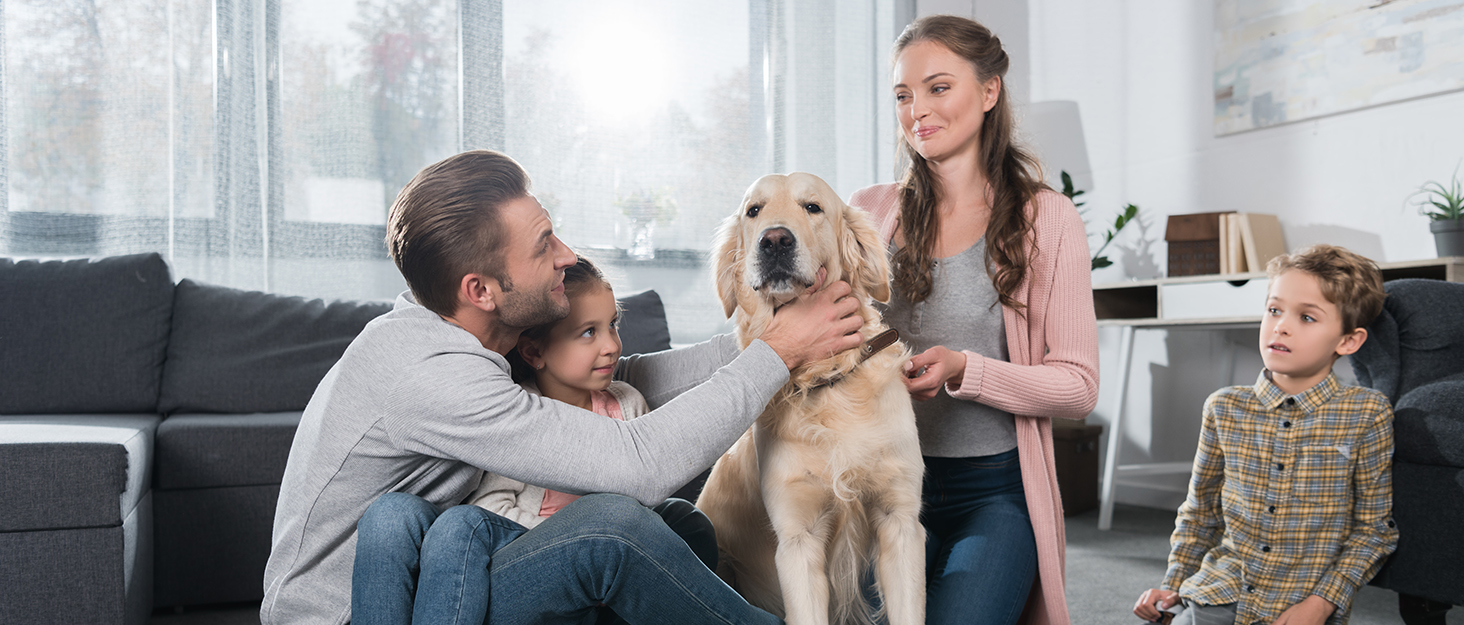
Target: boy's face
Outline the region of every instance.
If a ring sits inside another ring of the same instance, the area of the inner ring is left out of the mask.
[[[1289,394],[1301,393],[1323,380],[1329,374],[1336,357],[1354,353],[1365,341],[1366,330],[1359,328],[1347,333],[1343,332],[1340,312],[1335,304],[1325,298],[1316,277],[1304,271],[1289,270],[1271,279],[1259,340],[1260,352],[1265,365],[1272,375],[1272,381]]]

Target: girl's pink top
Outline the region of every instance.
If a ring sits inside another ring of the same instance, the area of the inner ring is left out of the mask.
[[[1051,418],[1083,419],[1094,409],[1098,393],[1098,356],[1096,322],[1092,296],[1090,259],[1085,226],[1071,201],[1055,191],[1044,190],[1025,208],[1033,223],[1033,236],[1029,241],[1029,269],[1015,296],[1026,308],[1020,311],[1005,306],[1003,312],[1010,363],[967,352],[967,367],[958,385],[951,384],[945,389],[952,397],[977,401],[1014,414],[1024,491],[1038,550],[1038,578],[1028,599],[1022,622],[1040,625],[1066,625],[1071,622],[1065,601],[1065,529],[1054,464]],[[898,224],[898,185],[891,183],[868,187],[854,193],[849,203],[870,212],[876,221],[887,246]]]
[[[619,401],[609,391],[599,390],[591,393],[592,404],[591,409],[594,413],[620,420],[624,420]],[[544,518],[549,517],[573,501],[577,500],[580,496],[560,492],[545,488],[542,505],[537,515]]]

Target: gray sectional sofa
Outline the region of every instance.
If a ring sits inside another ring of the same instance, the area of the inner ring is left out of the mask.
[[[1394,405],[1393,514],[1399,533],[1398,547],[1370,583],[1399,593],[1400,614],[1407,625],[1445,625],[1451,605],[1464,605],[1464,482],[1464,284],[1436,280],[1402,279],[1387,282],[1384,310],[1370,326],[1368,339],[1351,359],[1359,384],[1382,391]]]
[[[364,325],[392,308],[390,302],[331,302],[232,289],[183,280],[175,284],[164,261],[157,253],[92,260],[36,262],[0,258],[0,623],[145,623],[153,608],[259,600],[281,476],[300,414],[320,380]],[[669,348],[669,335],[659,297],[652,291],[621,299],[626,309],[621,331],[627,354]]]

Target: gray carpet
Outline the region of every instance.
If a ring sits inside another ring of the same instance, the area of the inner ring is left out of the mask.
[[[1067,518],[1067,599],[1074,625],[1137,625],[1141,622],[1131,614],[1132,604],[1143,591],[1161,581],[1167,560],[1169,535],[1173,528],[1173,512],[1126,506],[1116,506],[1112,531],[1097,531],[1097,511]],[[258,603],[225,606],[153,615],[151,625],[258,625]],[[1381,625],[1402,623],[1397,614],[1397,598],[1391,591],[1365,586],[1356,596],[1352,625]],[[1448,625],[1464,625],[1464,608],[1455,608],[1449,612]]]
[[[1166,568],[1169,536],[1173,529],[1174,512],[1119,505],[1115,507],[1112,530],[1104,532],[1097,529],[1098,512],[1094,511],[1067,518],[1067,599],[1073,623],[1077,625],[1135,625],[1142,622],[1131,614],[1132,606],[1142,592],[1160,583]],[[1381,625],[1402,623],[1397,614],[1397,595],[1390,591],[1365,585],[1355,597],[1351,625]],[[1457,607],[1449,611],[1448,625],[1464,625],[1464,608]]]

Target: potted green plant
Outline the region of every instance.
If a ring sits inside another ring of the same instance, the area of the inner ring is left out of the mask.
[[[1091,258],[1090,271],[1110,266],[1114,263],[1102,253],[1124,227],[1136,219],[1139,208],[1132,204],[1128,204],[1116,217],[1113,229],[1105,231],[1103,242]],[[1069,174],[1065,171],[1061,171],[1060,175],[1063,185],[1062,194],[1069,198],[1079,210],[1080,214],[1086,213],[1086,209],[1081,209],[1085,202],[1076,201],[1077,196],[1083,195],[1085,191],[1076,189]]]
[[[1436,181],[1427,181],[1407,198],[1418,207],[1419,212],[1430,219],[1430,229],[1434,237],[1438,256],[1443,257],[1464,255],[1464,185],[1458,177],[1459,170],[1458,165],[1447,186]]]

